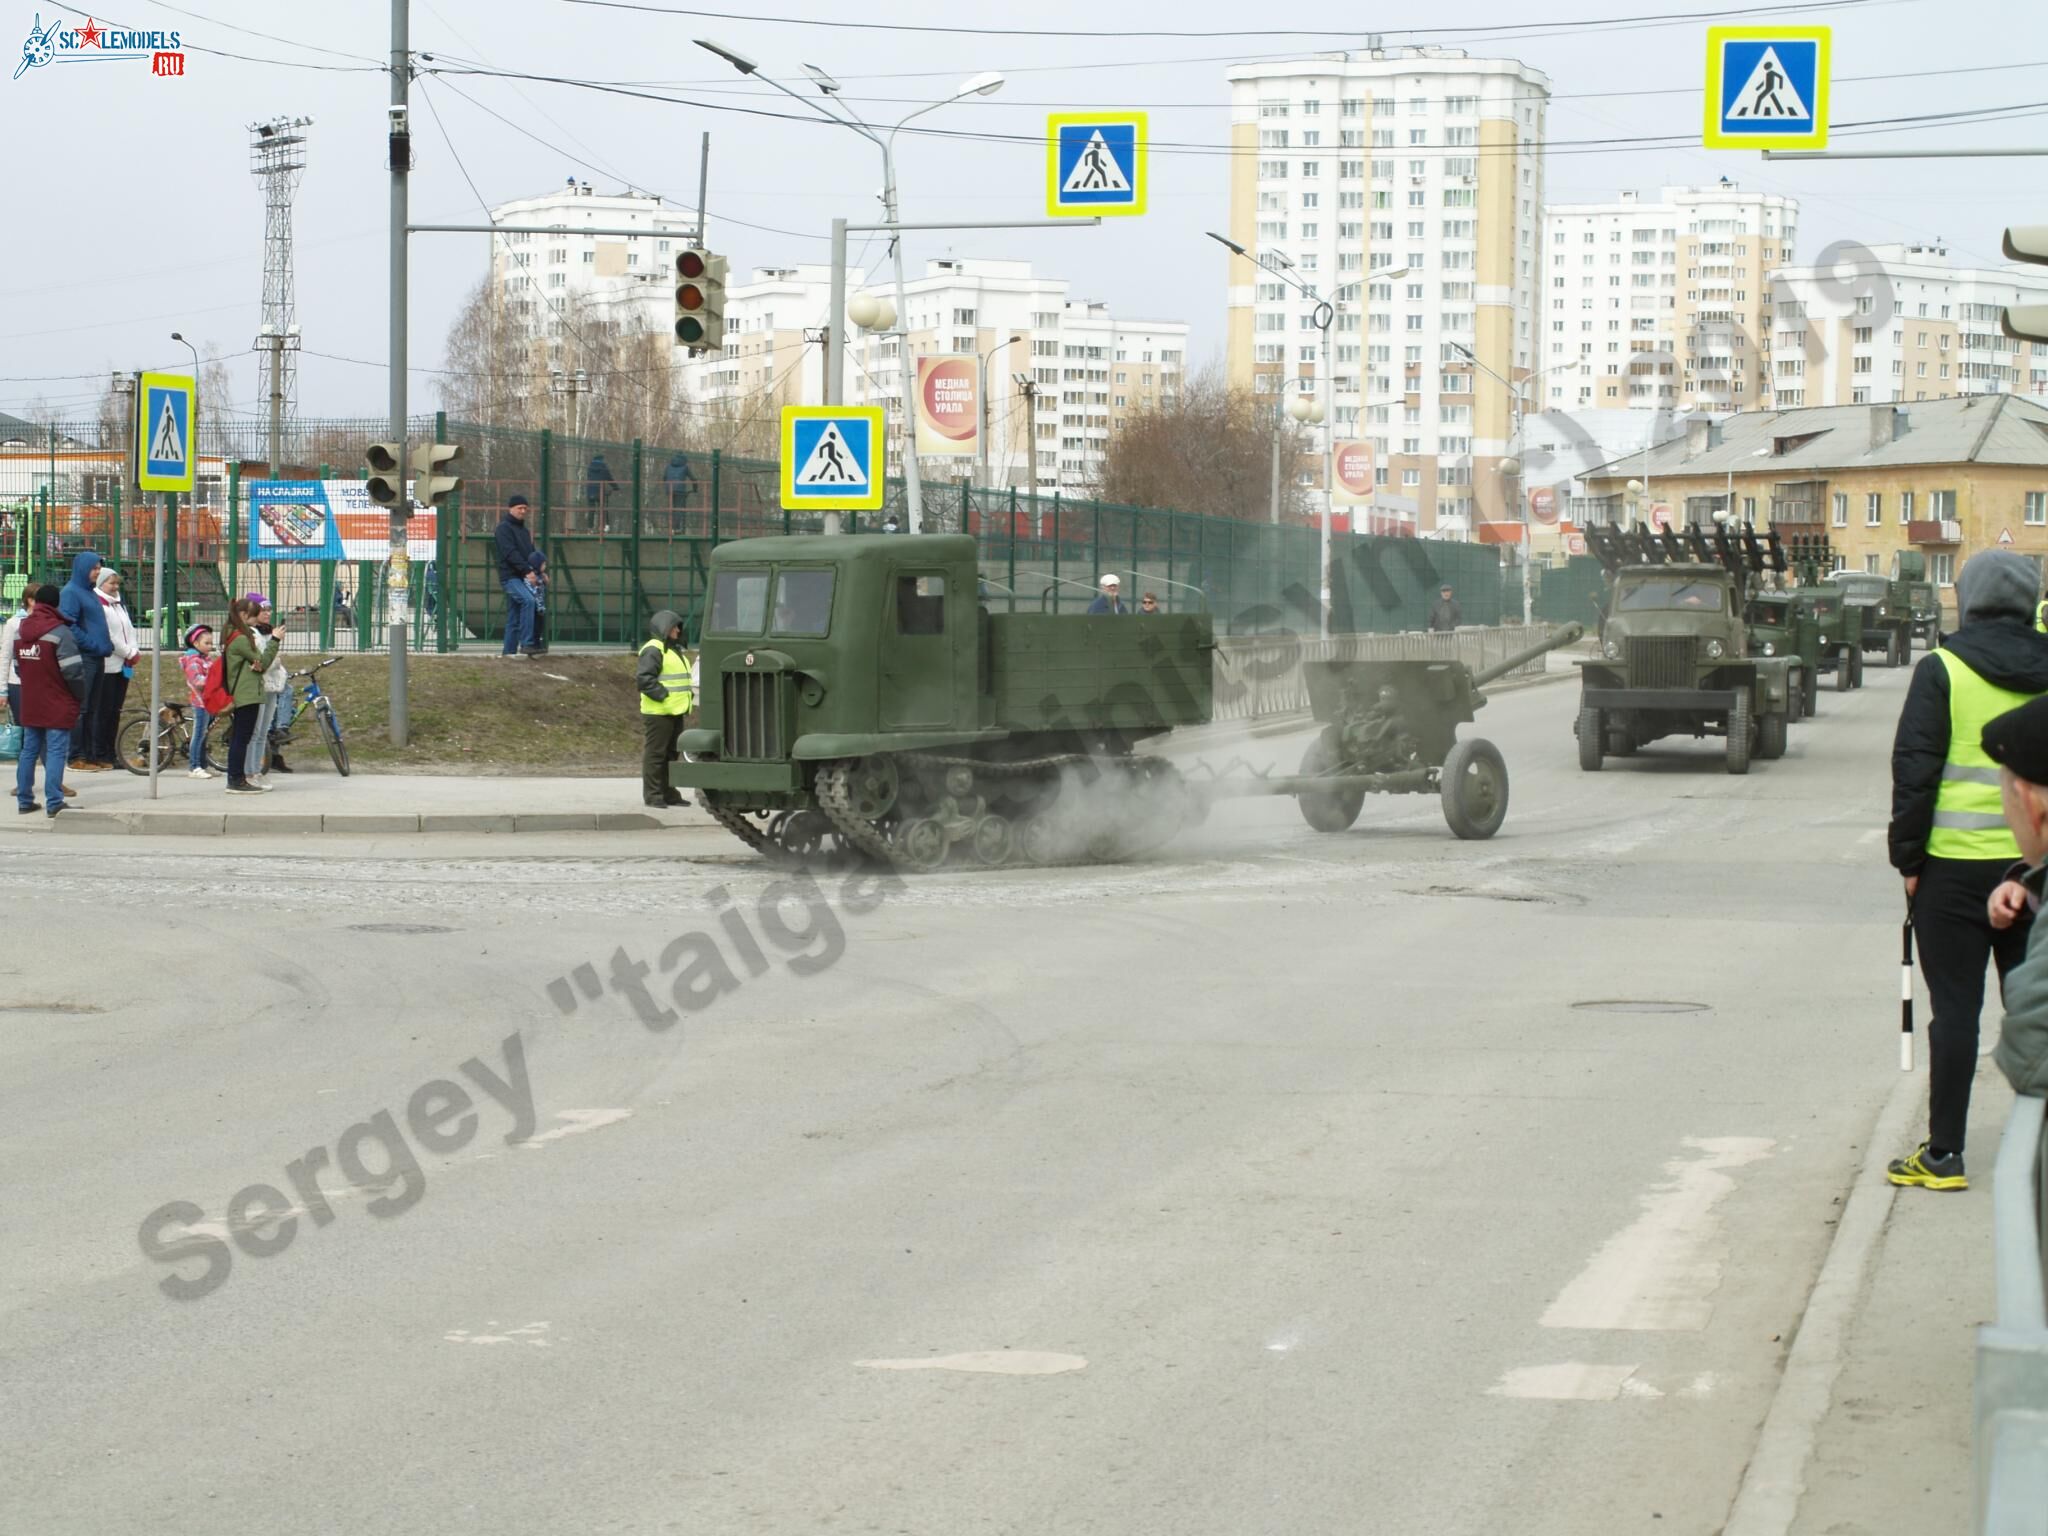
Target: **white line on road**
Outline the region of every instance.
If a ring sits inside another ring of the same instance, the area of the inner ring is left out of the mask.
[[[1488,1389],[1488,1395],[1531,1400],[1612,1402],[1626,1391],[1631,1397],[1662,1396],[1655,1388],[1633,1380],[1637,1365],[1598,1365],[1579,1362],[1564,1362],[1508,1369],[1497,1384]]]
[[[1544,1327],[1603,1330],[1700,1331],[1711,1318],[1713,1296],[1720,1283],[1724,1256],[1715,1250],[1715,1208],[1736,1186],[1724,1172],[1768,1157],[1776,1143],[1760,1137],[1687,1138],[1683,1144],[1703,1156],[1673,1159],[1664,1166],[1671,1180],[1638,1198],[1642,1214],[1608,1241],[1558,1296],[1540,1320]]]
[[[1048,1375],[1084,1369],[1088,1362],[1084,1357],[1052,1352],[996,1350],[967,1352],[950,1355],[899,1359],[872,1359],[853,1362],[859,1367],[884,1370],[945,1370],[1013,1375]]]

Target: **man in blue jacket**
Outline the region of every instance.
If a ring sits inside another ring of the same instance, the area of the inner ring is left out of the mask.
[[[61,591],[58,614],[71,628],[78,649],[86,664],[86,690],[69,742],[70,766],[85,771],[104,771],[113,764],[93,759],[88,755],[93,738],[87,727],[96,711],[105,662],[112,649],[104,609],[93,586],[102,563],[96,552],[87,550],[75,556],[72,577]]]
[[[529,505],[526,496],[515,493],[509,497],[505,515],[497,526],[494,535],[502,588],[507,600],[507,614],[502,656],[534,654],[537,574],[535,545],[524,524]]]

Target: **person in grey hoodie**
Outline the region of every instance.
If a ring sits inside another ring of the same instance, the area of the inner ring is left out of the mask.
[[[640,649],[636,673],[643,727],[643,802],[653,809],[687,805],[687,799],[670,784],[669,765],[678,756],[678,740],[694,700],[693,659],[683,645],[683,618],[670,609],[654,612],[650,623],[651,637]]]
[[[1997,550],[1976,554],[1965,565],[1957,584],[1959,628],[1915,668],[1898,723],[1892,755],[1891,862],[1902,878],[1932,1006],[1928,1028],[1930,1115],[1928,1136],[1915,1151],[1890,1163],[1886,1174],[1893,1184],[1948,1191],[1967,1188],[1963,1155],[1987,960],[1994,962],[2002,983],[2026,952],[2033,920],[2024,912],[2003,926],[1993,923],[1988,903],[2022,853],[2003,811],[1998,765],[1986,751],[1983,733],[1992,720],[2048,691],[2048,636],[2031,628],[2039,580],[2030,560]]]

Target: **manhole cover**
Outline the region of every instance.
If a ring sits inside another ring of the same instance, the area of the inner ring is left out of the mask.
[[[105,1010],[97,1005],[69,1002],[0,1002],[0,1013],[32,1013],[78,1015],[100,1014]]]
[[[422,923],[391,922],[387,923],[370,923],[350,925],[350,931],[379,934],[406,935],[438,934],[456,931],[446,926]]]
[[[1669,1000],[1589,1000],[1575,1002],[1569,1006],[1574,1010],[1637,1015],[1680,1014],[1710,1011],[1710,1005],[1697,1002]]]

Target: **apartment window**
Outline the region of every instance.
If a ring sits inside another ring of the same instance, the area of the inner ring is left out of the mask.
[[[1900,496],[1900,522],[1902,526],[1912,521],[1913,517],[1915,501],[1915,494],[1911,491],[1903,491]]]
[[[1263,119],[1283,119],[1288,117],[1291,109],[1290,104],[1284,101],[1269,101],[1259,103],[1258,116]]]
[[[1956,516],[1956,494],[1953,490],[1931,491],[1929,501],[1929,513],[1931,519],[1942,520],[1953,520]]]
[[[1860,315],[1871,315],[1874,310],[1874,295],[1860,295],[1855,302],[1855,314]]]
[[[2025,524],[2035,526],[2048,525],[2048,492],[2025,492],[2023,518]]]
[[[1428,130],[1419,128],[1409,130],[1408,143],[1411,147],[1426,146],[1428,141]]]
[[[1446,112],[1451,115],[1475,115],[1478,110],[1479,100],[1477,96],[1465,95],[1454,95],[1446,98],[1445,104]]]
[[[564,273],[557,272],[548,274],[548,287],[553,288],[564,288],[566,283],[566,277]]]
[[[1304,161],[1301,165],[1301,174],[1304,179],[1314,179],[1319,177],[1320,171],[1320,161]]]
[[[1745,521],[1753,523],[1756,515],[1757,504],[1755,496],[1745,496],[1743,500],[1743,515]]]
[[[1303,116],[1315,116],[1320,115],[1322,109],[1320,101],[1316,99],[1305,99],[1302,104]]]
[[[1420,485],[1420,470],[1413,468],[1406,468],[1401,471],[1401,484],[1405,487],[1415,487]]]
[[[1445,188],[1443,195],[1443,206],[1448,207],[1475,207],[1476,195],[1475,190],[1471,188]],[[1411,194],[1412,199],[1420,194]]]
[[[1260,160],[1258,164],[1258,177],[1262,180],[1283,180],[1288,178],[1290,162],[1283,160]]]
[[[1953,585],[1953,555],[1949,553],[1935,553],[1931,561],[1933,581],[1940,587],[1949,587]]]
[[[1864,554],[1864,569],[1866,574],[1881,574],[1879,568],[1879,555],[1873,552]]]
[[[1478,147],[1477,129],[1473,127],[1453,127],[1446,129],[1446,144],[1452,148]]]
[[[1395,145],[1395,132],[1390,129],[1373,129],[1372,134],[1372,147],[1392,149]]]
[[[1882,519],[1882,493],[1871,492],[1866,495],[1866,526],[1871,527],[1880,526]]]
[[[1341,115],[1345,117],[1357,117],[1363,115],[1364,107],[1364,98],[1343,98],[1340,104]]]
[[[1259,147],[1265,149],[1286,149],[1289,144],[1289,135],[1286,129],[1261,129],[1259,135]]]
[[[566,250],[558,246],[549,251],[549,265],[562,265],[566,263]]]
[[[952,325],[972,327],[977,324],[977,310],[970,308],[955,308],[952,312]]]

